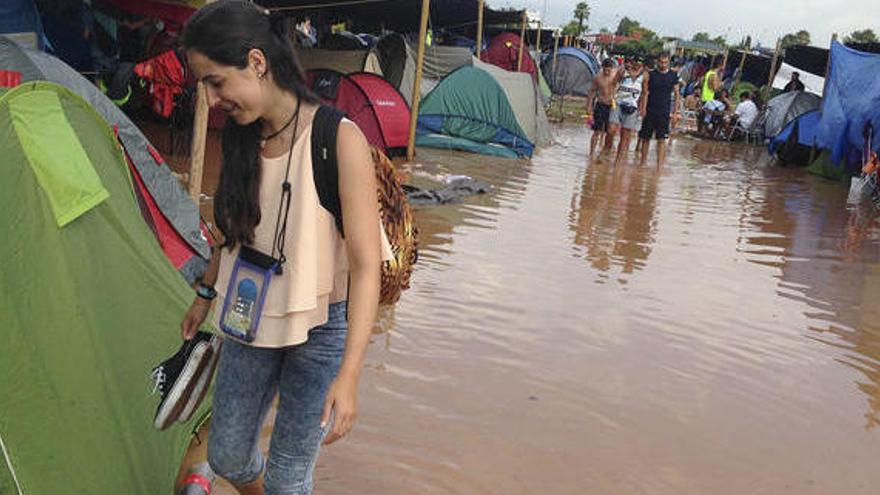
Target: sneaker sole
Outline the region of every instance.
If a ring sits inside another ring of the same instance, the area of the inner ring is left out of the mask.
[[[215,335],[210,339],[211,354],[208,364],[204,371],[199,374],[194,388],[186,405],[178,417],[177,421],[183,423],[188,422],[206,395],[217,365],[223,340],[221,336]]]
[[[183,409],[196,384],[194,377],[203,370],[208,363],[212,350],[209,342],[199,342],[194,348],[181,372],[156,414],[154,421],[154,427],[160,430],[164,430],[173,423]]]

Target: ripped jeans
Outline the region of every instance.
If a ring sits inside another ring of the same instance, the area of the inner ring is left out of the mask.
[[[312,492],[314,468],[322,441],[332,425],[320,429],[320,418],[326,393],[341,364],[347,332],[347,306],[345,302],[330,305],[327,324],[311,329],[306,343],[282,348],[260,348],[244,345],[227,337],[222,348],[215,385],[208,446],[208,460],[214,472],[236,485],[244,485],[256,481],[265,469],[265,494],[270,495],[306,495]],[[262,424],[277,392],[280,398],[267,460],[261,453],[258,445]]]

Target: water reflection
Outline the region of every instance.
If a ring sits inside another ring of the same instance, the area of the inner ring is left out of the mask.
[[[580,189],[573,194],[571,200],[570,229],[574,232],[573,241],[577,255],[585,257],[593,268],[601,272],[618,271],[622,274],[631,274],[635,271],[643,269],[650,254],[656,230],[656,211],[658,182],[663,170],[653,165],[642,166],[626,164],[614,165],[609,161],[598,160],[588,165],[579,181]],[[604,273],[596,280],[600,282],[615,275]],[[618,281],[625,282],[625,277],[618,277]]]
[[[877,269],[880,253],[878,238],[880,231],[876,212],[863,209],[848,209],[840,185],[806,175],[799,171],[762,167],[759,172],[748,177],[747,182],[753,187],[742,204],[747,220],[743,227],[744,252],[750,262],[776,267],[780,269],[778,296],[805,304],[809,337],[841,350],[835,360],[860,372],[865,379],[855,385],[868,398],[868,410],[865,414],[865,429],[873,429],[880,425],[880,313],[876,298],[880,295],[880,273]]]

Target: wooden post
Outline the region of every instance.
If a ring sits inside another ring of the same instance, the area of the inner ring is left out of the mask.
[[[723,72],[726,68],[727,62],[728,60],[729,50],[726,46],[725,48],[722,63],[722,70]],[[722,77],[723,79],[723,75],[722,73]]]
[[[554,47],[553,51],[552,70],[553,76],[555,79],[555,73],[557,58],[557,54],[559,42],[559,32],[554,30]]]
[[[540,22],[539,20],[538,25],[536,40],[536,51],[539,55],[540,56],[541,47],[542,25],[541,20]]]
[[[520,72],[522,67],[523,52],[526,44],[525,36],[525,32],[527,20],[527,14],[525,10],[523,10],[522,15],[521,27],[520,40],[520,44],[518,54],[517,68],[517,72]]]
[[[766,85],[764,93],[764,103],[768,100],[772,87],[773,82],[777,68],[776,67],[776,63],[778,59],[781,43],[781,39],[777,39],[777,41],[773,57],[772,58],[770,72],[767,85]]]
[[[188,192],[199,210],[200,207],[200,198],[204,166],[205,152],[209,110],[206,94],[205,84],[198,80],[196,89],[195,108],[191,146],[191,156],[189,177],[188,184]],[[206,4],[213,2],[215,0],[206,0]]]
[[[741,59],[738,66],[737,74],[733,88],[736,89],[739,84],[741,80],[742,73],[747,55],[747,51],[743,50],[741,53]],[[736,95],[733,96],[736,97]]]
[[[831,61],[831,49],[833,45],[837,40],[837,33],[833,33],[829,47],[829,52],[828,57],[826,62],[826,66],[824,75],[823,90],[823,94],[819,96],[824,97],[825,90],[827,89],[828,80],[828,76],[830,71]]]
[[[833,48],[833,44],[837,41],[837,33],[833,33],[829,47],[829,51],[824,75],[823,88],[823,94],[820,96],[824,97],[828,84],[828,78],[830,70],[832,55],[831,49]],[[817,151],[816,139],[814,135],[813,142],[810,153],[809,164],[812,164],[815,159]],[[820,106],[820,115],[822,110],[822,106]]]
[[[415,149],[415,139],[420,100],[420,88],[423,69],[428,18],[430,10],[430,0],[422,0],[422,6],[419,35],[419,43],[417,52],[416,75],[413,88],[412,104],[409,134],[409,139],[407,149],[407,160],[413,160]]]
[[[478,0],[477,26],[476,41],[476,55],[478,59],[481,59],[482,38],[483,26],[483,20],[484,0]]]

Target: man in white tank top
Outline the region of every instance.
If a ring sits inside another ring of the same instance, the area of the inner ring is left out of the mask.
[[[628,59],[625,64],[625,74],[620,82],[615,99],[615,104],[612,110],[609,121],[611,128],[609,132],[612,136],[620,129],[621,135],[615,164],[619,163],[627,150],[633,135],[640,127],[640,116],[638,110],[638,106],[642,91],[643,73],[641,61],[636,59]]]

